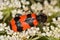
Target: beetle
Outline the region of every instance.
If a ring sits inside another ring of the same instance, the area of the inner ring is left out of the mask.
[[[36,13],[32,13],[30,14],[26,14],[28,15],[24,14],[26,15],[16,14],[14,19],[13,17],[10,22],[10,27],[13,31],[17,32],[18,30],[20,32],[28,29],[32,27],[37,27],[37,26],[40,22],[45,23],[47,20],[47,16],[43,13],[42,13],[38,15],[34,14]]]

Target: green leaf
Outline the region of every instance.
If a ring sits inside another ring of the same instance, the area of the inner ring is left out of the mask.
[[[50,37],[47,39],[52,40],[59,40],[59,38]]]
[[[10,20],[7,18],[9,18],[13,15],[11,15],[11,11],[15,8],[11,7],[12,8],[7,7],[6,9],[1,10],[3,13],[3,17],[4,15],[3,20],[3,24],[6,20]]]
[[[38,39],[36,40],[48,40],[48,37],[44,36]]]

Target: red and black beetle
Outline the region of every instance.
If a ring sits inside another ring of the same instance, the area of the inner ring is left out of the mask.
[[[34,14],[36,13],[33,13],[25,15],[16,14],[14,19],[13,17],[12,20],[10,22],[10,26],[12,30],[16,32],[19,31],[20,32],[24,30],[27,30],[28,28],[35,27],[41,22],[44,22],[42,23],[46,22],[47,18],[47,16],[46,15],[42,13],[38,15]]]

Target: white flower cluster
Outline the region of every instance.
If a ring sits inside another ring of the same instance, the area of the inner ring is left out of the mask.
[[[28,31],[17,32],[13,32],[15,31],[11,30],[9,26],[6,27],[6,23],[2,24],[1,22],[0,25],[0,29],[1,27],[0,31],[6,31],[7,35],[2,35],[0,36],[0,40],[24,40],[25,38],[25,40],[29,38],[30,36],[34,36],[38,33],[39,29],[40,28],[32,27],[33,28],[26,30]]]
[[[7,35],[6,37],[6,35],[2,35],[0,36],[0,40],[20,40],[29,39],[30,36],[32,36],[32,37],[36,35],[41,36],[49,36],[50,37],[51,36],[57,38],[59,38],[60,36],[60,28],[59,30],[60,26],[58,29],[58,27],[50,26],[51,28],[51,30],[49,30],[49,27],[45,26],[47,27],[43,27],[43,29],[45,32],[46,33],[41,33],[39,30],[39,28],[34,27],[30,27],[32,28],[27,30],[28,31],[17,32],[13,32],[15,31],[11,30],[9,26],[6,27],[6,23],[2,24],[1,22],[0,25],[0,29],[1,27],[0,31],[6,31]],[[49,24],[50,23],[46,24],[49,25]]]
[[[0,24],[0,29],[1,27],[0,31],[4,31],[4,29],[6,25],[6,23],[2,24],[1,22]]]
[[[59,16],[57,21],[54,17],[53,19],[53,23],[55,23],[60,29],[60,18]]]
[[[51,30],[50,31],[49,27],[43,27],[43,30],[46,32],[41,34],[43,35],[41,36],[47,36],[52,37],[50,36],[57,38],[59,38],[60,36],[60,28],[54,27],[55,26],[50,26]]]
[[[43,11],[43,9],[42,5],[38,2],[39,3],[32,4],[31,9],[36,13],[40,12],[42,9]]]
[[[50,23],[46,23],[46,26],[43,27],[43,31],[44,29],[45,33],[42,33],[42,36],[49,36],[50,37],[51,36],[56,38],[60,38],[60,18],[59,16],[57,21],[54,17],[52,20],[53,20],[52,24],[53,23],[58,26],[56,27],[52,25],[49,27]]]
[[[51,0],[51,3],[49,5],[47,1],[48,0],[44,1],[44,8],[43,13],[44,13],[49,16],[51,16],[53,13],[54,11],[56,13],[60,11],[60,8],[57,6],[53,6],[57,4],[57,0]]]

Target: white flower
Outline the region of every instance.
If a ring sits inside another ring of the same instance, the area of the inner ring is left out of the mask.
[[[55,23],[56,19],[55,18],[52,19]]]
[[[0,10],[3,10],[3,6],[0,6]]]
[[[32,4],[31,9],[34,10],[35,10],[36,6],[36,4]]]
[[[47,26],[51,24],[50,23],[46,23]]]
[[[12,17],[14,18],[17,12],[18,11],[14,10],[12,12]]]
[[[0,19],[4,18],[3,17],[3,12],[0,11]]]
[[[38,32],[40,30],[38,26],[36,29]]]
[[[0,40],[4,40],[4,36],[2,36],[4,35],[0,36]]]
[[[31,27],[31,31],[32,30],[36,27]]]
[[[43,27],[43,29],[46,33],[47,32],[49,31],[49,27],[47,26],[48,27]]]
[[[32,3],[31,9],[36,13],[37,13],[43,9],[41,4],[39,3],[36,4],[35,2],[33,5]]]
[[[31,36],[27,35],[29,34],[27,30],[26,33],[27,36],[26,37],[27,39]]]
[[[15,36],[17,33],[18,32],[14,32],[13,35]]]
[[[7,6],[10,7],[14,7],[12,3],[11,3]]]
[[[0,23],[0,27],[4,26],[2,25],[4,24]]]
[[[8,40],[7,36],[5,34],[4,36],[4,40]]]
[[[46,27],[43,27],[44,32],[46,29]]]
[[[8,0],[5,4],[5,5],[9,5],[10,3]]]
[[[58,29],[58,33],[60,34],[60,29]]]
[[[51,0],[51,5],[53,5],[54,6],[57,2],[57,0]]]
[[[56,25],[60,28],[60,24]]]
[[[5,25],[4,27],[2,23],[0,23],[0,29],[1,27],[0,31],[4,31]]]
[[[29,5],[30,4],[29,1],[26,1],[26,4]]]
[[[23,6],[23,7],[24,11],[30,10],[28,9],[30,8]]]
[[[23,0],[21,0],[22,4],[25,5],[29,5],[30,4],[29,1]]]
[[[53,31],[49,31],[49,32],[51,35]]]
[[[0,31],[4,31],[4,28],[1,28]]]
[[[17,37],[13,36],[12,35],[11,40],[16,40],[16,38]]]
[[[8,34],[6,38],[9,40],[11,39],[9,35]]]
[[[33,36],[37,34],[35,33],[39,32],[35,29],[37,28],[32,27],[32,28],[27,30],[30,36]]]
[[[16,40],[20,40],[19,36],[15,36],[16,38]]]
[[[58,27],[56,27],[55,30],[58,31]]]
[[[28,39],[29,38],[28,31],[25,31],[21,32],[18,36],[21,38],[27,38]]]
[[[18,14],[23,14],[23,11],[19,9],[17,11]]]
[[[48,4],[47,0],[45,0],[44,3],[44,5],[48,5]]]
[[[48,13],[49,16],[53,15],[51,14],[53,13]]]
[[[11,0],[12,3],[10,3],[9,7],[13,7],[20,8],[21,7],[21,3],[17,0]]]
[[[26,0],[21,0],[22,3],[26,2]]]
[[[52,35],[48,32],[46,32],[47,37],[48,36],[50,36]]]
[[[46,36],[46,33],[41,33],[42,36]]]
[[[60,17],[58,17],[58,21],[60,21]]]
[[[12,35],[14,32],[14,31],[10,29],[10,26],[8,26],[4,28],[6,31],[8,35]]]
[[[49,31],[49,27],[46,27],[47,31]]]
[[[13,31],[11,30],[6,30],[6,31],[8,35],[12,35],[13,33]]]
[[[8,24],[4,23],[3,26],[6,26]]]
[[[53,37],[58,38],[60,37],[60,34],[54,34],[56,35]]]
[[[53,11],[55,12],[59,12],[60,11],[58,7],[55,7]]]
[[[29,31],[29,35],[32,36],[34,36],[36,31]]]
[[[53,31],[55,29],[54,26],[50,26]]]
[[[40,10],[42,10],[43,9],[41,4],[39,3],[37,3],[37,8],[35,9]]]
[[[16,2],[15,4],[17,8],[20,8],[21,7],[21,3],[20,2]]]

